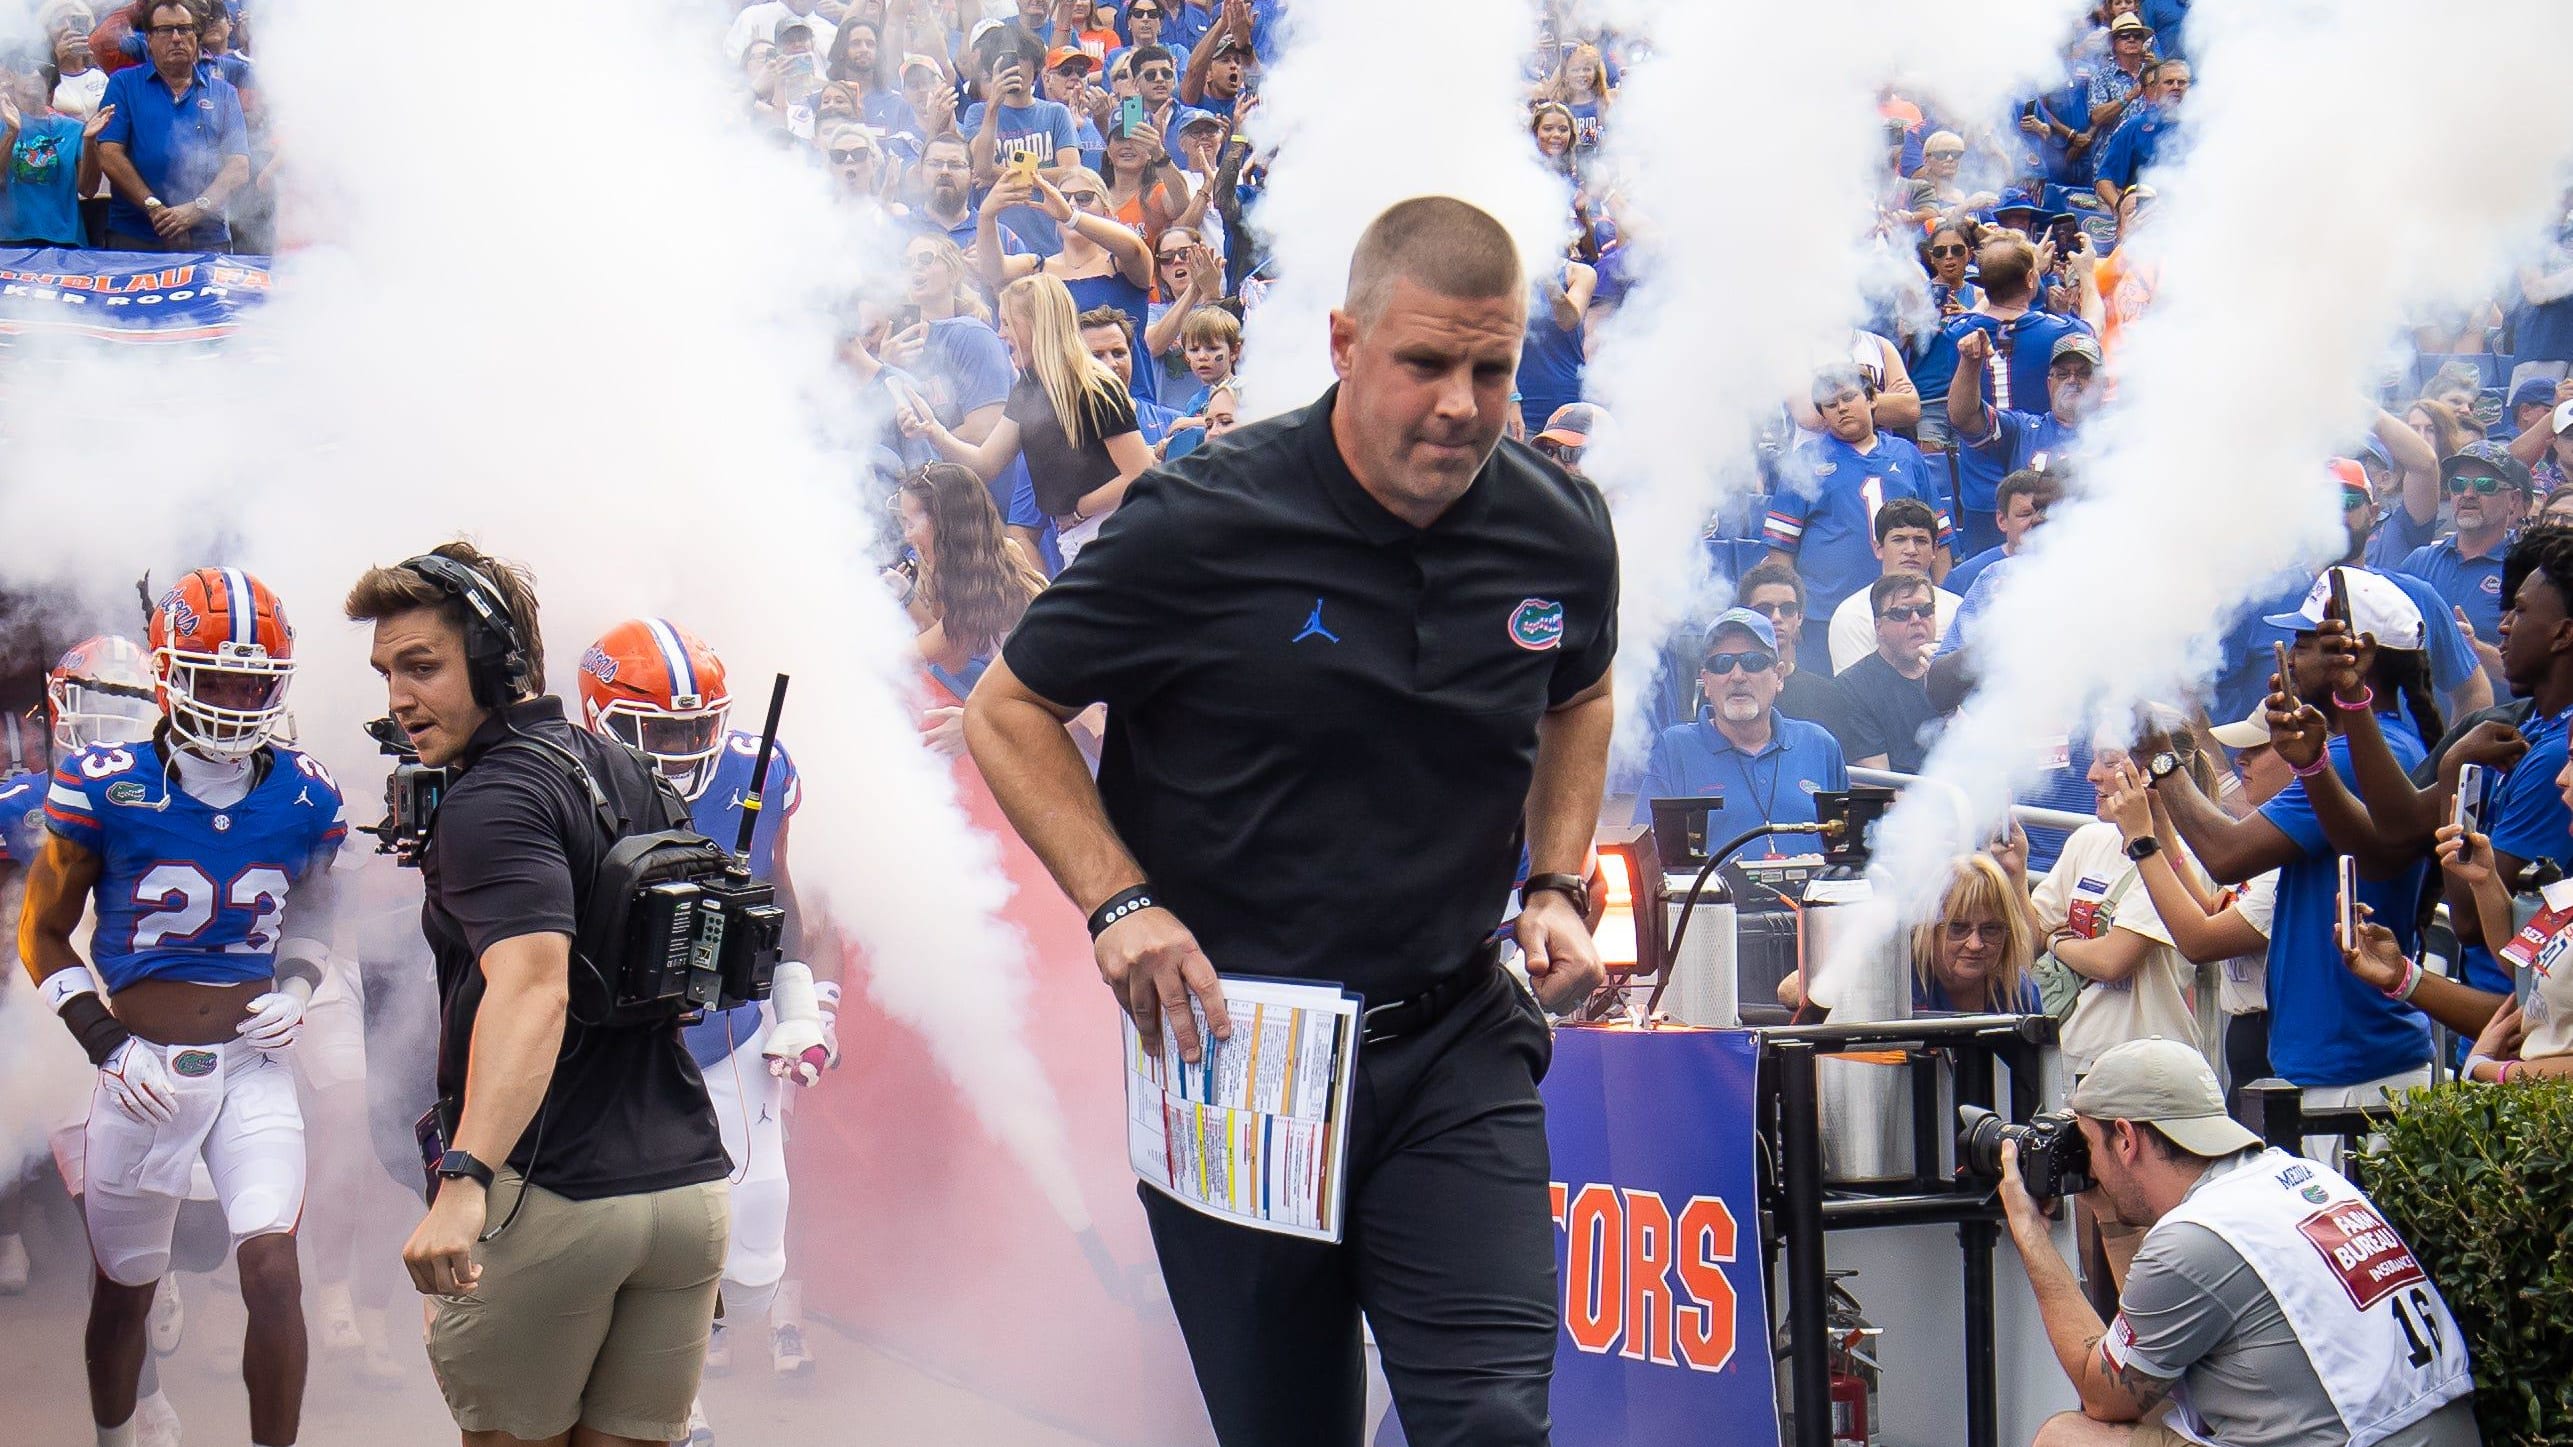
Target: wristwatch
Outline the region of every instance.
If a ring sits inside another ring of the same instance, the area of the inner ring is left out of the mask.
[[[1588,884],[1581,876],[1565,873],[1531,874],[1522,886],[1521,895],[1523,903],[1536,892],[1551,890],[1564,894],[1571,902],[1577,914],[1586,919],[1589,915],[1591,902]]]
[[[2161,848],[2158,838],[2152,835],[2143,835],[2125,844],[2123,851],[2131,861],[2140,862],[2158,852]]]
[[[2151,756],[2147,764],[2147,773],[2150,783],[2157,783],[2181,769],[2181,760],[2177,754],[2167,750]]]
[[[461,1150],[449,1149],[441,1157],[434,1173],[441,1179],[463,1178],[472,1180],[487,1189],[493,1184],[495,1177],[492,1168],[470,1153]]]
[[[156,212],[166,207],[166,203],[156,196],[147,196],[142,203],[144,210],[148,213]]]

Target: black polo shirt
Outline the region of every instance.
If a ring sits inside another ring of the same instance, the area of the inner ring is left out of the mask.
[[[1616,650],[1617,565],[1608,512],[1598,493],[1519,444],[1504,443],[1458,502],[1427,528],[1413,528],[1367,495],[1341,459],[1330,428],[1337,388],[1307,409],[1247,427],[1139,480],[1076,565],[1036,600],[1003,648],[1009,667],[1032,691],[1062,706],[1110,706],[1098,784],[1112,825],[1220,972],[1341,981],[1378,1001],[1406,998],[1463,966],[1500,917],[1514,879],[1541,715],[1601,680]]]
[[[463,1100],[472,1028],[486,987],[478,960],[494,943],[538,932],[576,936],[587,911],[599,858],[615,839],[566,764],[552,753],[522,744],[500,748],[513,729],[552,742],[578,756],[619,817],[646,831],[686,821],[686,809],[657,787],[651,767],[628,749],[567,723],[560,699],[548,696],[495,713],[469,741],[462,772],[439,806],[424,859],[423,929],[436,960],[442,1019],[436,1078],[441,1099]],[[577,958],[571,965],[572,1012],[540,1115],[511,1152],[508,1162],[535,1183],[573,1200],[639,1194],[718,1179],[731,1169],[704,1083],[676,1025],[592,1029],[576,1017],[599,1018],[606,993]]]

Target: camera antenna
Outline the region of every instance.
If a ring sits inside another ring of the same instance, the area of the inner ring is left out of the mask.
[[[739,858],[747,859],[764,801],[764,790],[776,742],[781,714],[789,683],[789,676],[782,673],[776,675],[757,752],[751,781],[741,806],[741,819],[733,852]]]

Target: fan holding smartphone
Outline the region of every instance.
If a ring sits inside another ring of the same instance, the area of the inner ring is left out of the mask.
[[[2156,794],[2189,849],[2218,883],[2240,883],[2273,868],[2279,871],[2268,963],[2272,1071],[2304,1089],[2310,1105],[2374,1104],[2382,1087],[2426,1081],[2431,1050],[2427,1024],[2409,1004],[2388,998],[2342,967],[2342,930],[2368,907],[2407,957],[2415,948],[2415,915],[2428,864],[2418,837],[2396,843],[2380,838],[2358,789],[2388,755],[2397,773],[2417,765],[2442,726],[2428,692],[2422,613],[2402,588],[2382,576],[2355,569],[2334,569],[2316,581],[2297,611],[2265,618],[2294,641],[2274,645],[2275,685],[2265,708],[2271,746],[2297,777],[2246,818],[2226,814],[2182,770],[2147,761]],[[2354,751],[2370,762],[2366,772],[2353,766]]]

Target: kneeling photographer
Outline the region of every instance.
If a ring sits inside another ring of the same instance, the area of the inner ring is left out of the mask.
[[[2458,1326],[2405,1243],[2354,1185],[2326,1166],[2271,1148],[2229,1117],[2215,1074],[2191,1045],[2154,1036],[2106,1050],[2070,1098],[2070,1116],[2045,1116],[2023,1128],[1969,1120],[1959,1154],[1967,1169],[2000,1176],[2000,1196],[2057,1358],[2079,1394],[2081,1411],[2051,1418],[2036,1436],[2037,1447],[2168,1447],[2189,1442],[2270,1447],[2470,1447],[2478,1442],[2468,1361]],[[2052,1240],[2046,1213],[2033,1191],[2079,1192],[2102,1217],[2147,1229],[2111,1323],[2102,1324]]]
[[[424,929],[436,959],[440,1006],[436,1109],[420,1125],[434,1199],[403,1253],[416,1287],[432,1298],[428,1356],[467,1444],[555,1441],[664,1443],[685,1437],[711,1326],[729,1225],[728,1163],[703,1081],[681,1039],[676,1008],[632,1010],[617,939],[631,891],[619,887],[620,844],[648,832],[687,829],[687,811],[642,757],[569,722],[557,697],[539,696],[544,670],[535,599],[523,571],[458,542],[361,577],[345,601],[349,619],[373,624],[371,664],[387,681],[389,711],[422,767],[396,773],[396,817],[383,832],[425,871]],[[403,820],[410,809],[434,804],[432,818]]]

